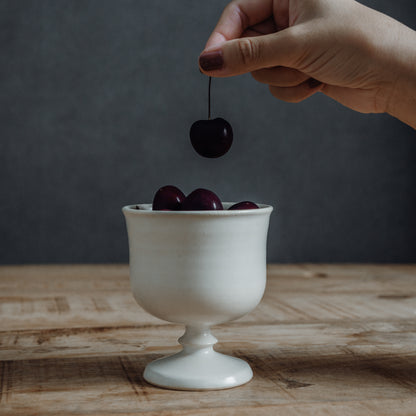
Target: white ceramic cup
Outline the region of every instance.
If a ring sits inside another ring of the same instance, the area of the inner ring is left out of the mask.
[[[263,296],[266,282],[266,245],[269,220],[273,207],[259,204],[259,209],[249,210],[226,210],[232,203],[224,203],[224,211],[151,211],[151,204],[131,205],[123,208],[128,232],[130,259],[130,281],[133,294],[137,302],[149,313],[163,320],[186,325],[186,332],[179,340],[184,349],[177,354],[151,362],[145,369],[144,378],[150,383],[167,388],[196,390],[205,389],[220,389],[238,386],[247,382],[252,378],[252,370],[245,361],[221,354],[213,350],[216,339],[210,332],[210,326],[239,318],[255,308]]]

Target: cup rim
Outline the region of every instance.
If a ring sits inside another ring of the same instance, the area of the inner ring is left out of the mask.
[[[170,216],[174,215],[181,216],[185,215],[212,216],[225,216],[258,215],[270,213],[274,210],[274,207],[270,205],[256,203],[260,207],[257,209],[251,209],[229,210],[227,209],[236,202],[223,202],[224,210],[220,210],[180,211],[154,211],[151,209],[152,205],[151,203],[135,204],[127,205],[122,208],[123,213],[127,214],[144,215],[155,215]],[[137,209],[138,206],[141,209]]]

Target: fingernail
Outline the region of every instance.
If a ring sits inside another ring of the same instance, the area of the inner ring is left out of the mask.
[[[222,68],[224,64],[223,59],[223,55],[221,50],[216,50],[214,51],[204,52],[200,55],[199,60],[199,64],[201,68],[205,71],[209,71],[221,69]]]
[[[307,81],[308,86],[312,89],[313,89],[323,84],[319,81],[313,78],[309,78]]]

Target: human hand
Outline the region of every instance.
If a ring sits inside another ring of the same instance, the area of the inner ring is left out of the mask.
[[[268,84],[271,92],[275,97],[290,102],[299,102],[319,91],[348,107],[364,113],[375,113],[388,112],[416,129],[416,32],[387,16],[351,0],[234,0],[226,7],[199,60],[201,70],[209,76],[224,77],[250,72],[257,81]]]

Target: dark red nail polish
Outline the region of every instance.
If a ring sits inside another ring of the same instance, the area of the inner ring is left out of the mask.
[[[205,71],[209,71],[221,69],[222,68],[224,64],[222,51],[221,50],[217,50],[215,51],[205,52],[200,55],[199,60],[199,64],[201,68]]]
[[[319,81],[313,78],[309,78],[307,81],[308,86],[312,89],[313,89],[323,84]]]

